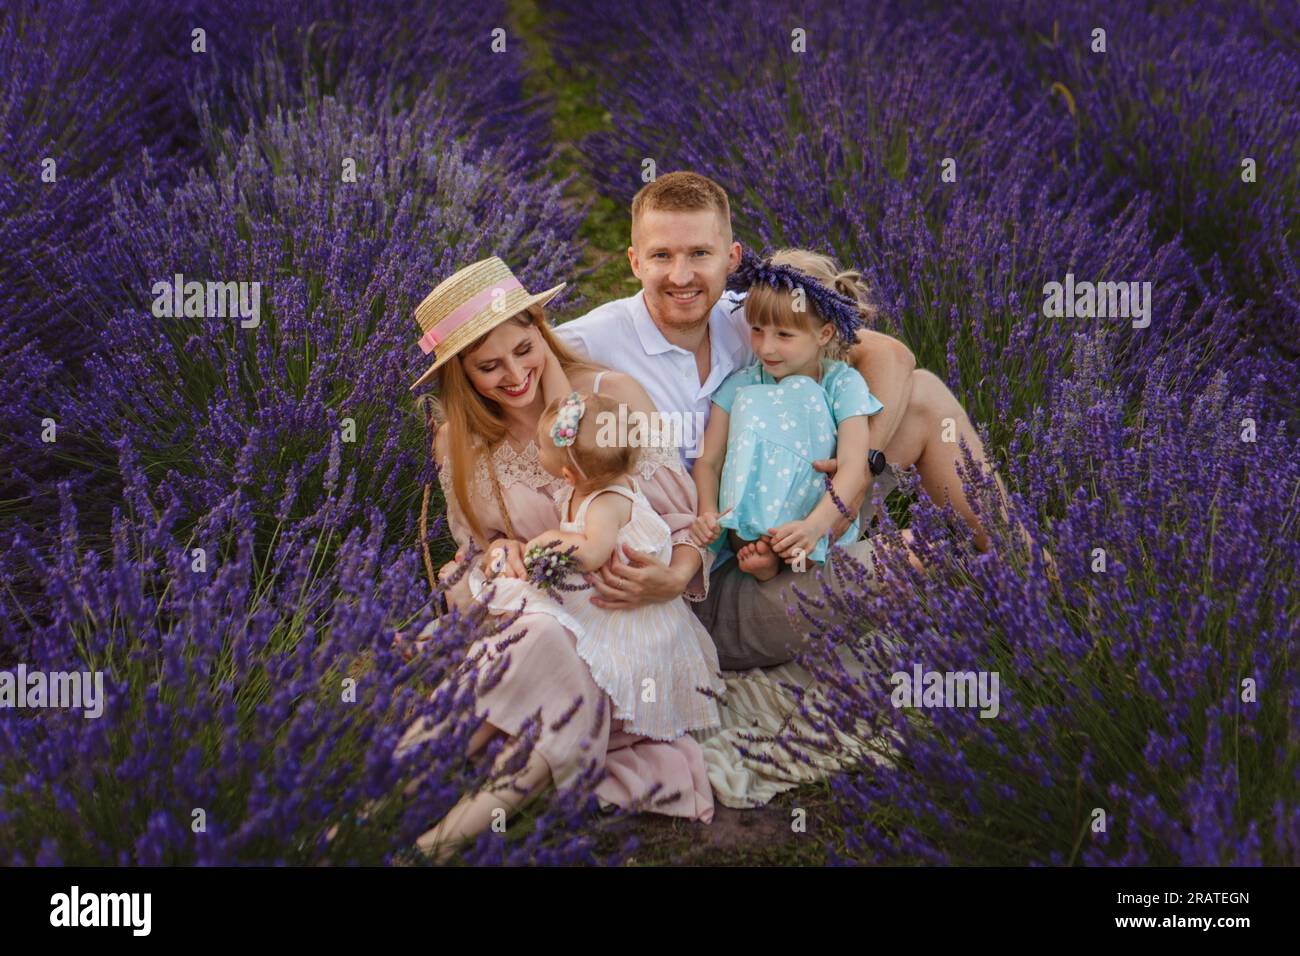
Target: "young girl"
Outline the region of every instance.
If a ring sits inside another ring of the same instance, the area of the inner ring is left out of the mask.
[[[611,696],[614,718],[623,720],[623,730],[659,740],[674,740],[690,731],[720,726],[717,703],[699,689],[724,692],[717,652],[711,637],[682,599],[617,610],[600,609],[590,602],[590,588],[551,594],[512,576],[499,559],[488,570],[497,574],[489,582],[479,570],[469,572],[470,591],[477,599],[491,588],[490,608],[510,612],[526,601],[528,611],[551,614],[575,635],[577,654],[589,665],[593,681]],[[596,572],[619,546],[652,554],[665,563],[671,560],[670,528],[653,509],[631,474],[638,448],[600,441],[601,422],[617,420],[618,404],[611,397],[574,393],[551,402],[538,422],[539,463],[550,473],[565,480],[565,488],[556,496],[562,519],[558,529],[541,533],[525,544],[525,554],[536,545],[562,552],[576,545],[571,559],[575,572]],[[572,574],[570,583],[579,583],[579,573]]]
[[[829,533],[840,511],[812,461],[836,457],[840,463],[861,463],[860,467],[839,467],[833,478],[834,494],[843,502],[853,502],[865,489],[869,436],[867,417],[883,410],[859,372],[843,361],[869,308],[858,273],[843,271],[828,256],[796,249],[780,251],[764,261],[748,253],[729,286],[748,289],[745,306],[756,362],[730,375],[712,396],[713,405],[693,473],[699,496],[699,517],[692,528],[692,540],[726,558],[728,546],[736,551],[739,568],[764,581],[779,573],[779,558],[797,566],[824,561],[829,547]],[[849,544],[861,536],[857,516],[838,543]]]

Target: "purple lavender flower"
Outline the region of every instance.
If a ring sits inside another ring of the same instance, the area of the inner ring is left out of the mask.
[[[571,545],[560,551],[558,539],[543,546],[535,546],[526,552],[523,559],[528,575],[528,582],[563,603],[562,592],[575,592],[591,587],[586,582],[572,583],[566,580],[576,569],[576,563],[573,557],[578,545]]]
[[[774,263],[745,249],[739,268],[728,276],[727,288],[736,291],[747,290],[757,283],[789,291],[799,288],[805,292],[821,320],[833,323],[837,333],[844,342],[851,344],[856,342],[857,332],[862,326],[861,310],[856,302],[847,296],[827,287],[796,268]]]

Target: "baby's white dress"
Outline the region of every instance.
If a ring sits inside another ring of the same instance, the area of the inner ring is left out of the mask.
[[[610,695],[615,717],[623,720],[625,730],[660,740],[673,740],[690,731],[720,726],[717,702],[698,688],[708,688],[720,695],[724,690],[715,643],[682,598],[618,610],[602,609],[590,603],[595,589],[559,592],[562,601],[516,578],[496,578],[490,585],[476,568],[468,575],[471,592],[477,600],[489,585],[493,590],[489,606],[495,611],[515,611],[526,602],[527,611],[550,614],[575,635],[577,653],[589,665],[594,682]],[[632,500],[631,518],[619,531],[616,546],[654,555],[660,562],[669,563],[672,550],[669,526],[655,511],[633,477],[627,477],[634,487],[612,484],[587,495],[573,520],[560,522],[561,531],[584,533],[588,507],[598,495],[611,491]],[[567,515],[574,488],[566,483],[555,499],[561,515]],[[581,577],[575,570],[567,580],[579,584]]]

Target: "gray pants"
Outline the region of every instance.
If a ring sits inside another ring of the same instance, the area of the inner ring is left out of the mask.
[[[797,601],[790,586],[797,585],[806,593],[817,590],[814,576],[820,569],[811,563],[803,573],[783,564],[780,573],[762,583],[739,569],[734,556],[712,571],[709,582],[709,593],[704,601],[689,603],[713,639],[718,650],[720,666],[726,670],[740,670],[788,662],[798,653],[807,637],[808,622],[796,615],[798,627],[792,620],[781,592],[785,591],[792,607]],[[891,466],[877,477],[860,513],[861,527],[866,532],[878,503],[899,485],[897,476]],[[843,549],[871,570],[872,540],[864,539]],[[834,558],[828,558],[825,569],[836,592],[840,592],[848,581],[834,570]]]

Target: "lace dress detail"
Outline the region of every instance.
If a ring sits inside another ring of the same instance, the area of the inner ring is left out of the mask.
[[[643,480],[648,480],[661,468],[666,468],[678,474],[685,475],[686,471],[678,451],[670,446],[663,446],[653,445],[642,448],[637,457],[635,465],[637,475]]]
[[[563,491],[565,482],[547,472],[540,464],[539,449],[535,440],[530,440],[521,453],[504,441],[498,444],[491,457],[503,491],[516,484],[543,491],[553,498]],[[643,481],[650,480],[661,467],[680,475],[687,474],[678,453],[670,447],[651,446],[642,449],[636,460],[636,474]],[[480,453],[477,459],[474,491],[478,498],[485,501],[492,501],[493,493],[487,459]],[[448,472],[449,460],[444,456],[440,463],[440,477],[445,494],[450,486],[450,478],[441,478]]]
[[[503,490],[515,484],[523,484],[534,489],[553,492],[552,497],[562,491],[566,482],[548,473],[540,464],[539,449],[535,440],[530,440],[522,452],[518,452],[506,442],[499,444],[491,457]],[[678,452],[671,447],[649,446],[640,450],[635,465],[636,474],[642,480],[650,480],[661,467],[680,475],[687,474]],[[479,457],[476,471],[477,494],[486,499],[492,496],[491,479],[485,458]]]
[[[539,449],[535,440],[530,440],[522,452],[518,452],[507,442],[500,443],[492,453],[492,461],[503,491],[516,484],[522,484],[532,489],[545,491],[553,498],[565,484],[564,480],[548,473],[540,464]],[[481,454],[477,461],[476,478],[477,490],[481,498],[488,499],[492,497],[491,479],[485,458]]]
[[[541,467],[536,442],[531,440],[521,454],[504,440],[494,450],[491,457],[498,475],[503,495],[508,502],[511,497],[509,489],[516,486],[528,489],[553,502],[566,486],[564,480],[548,473]],[[476,460],[475,475],[470,487],[471,498],[489,539],[507,535],[507,523],[496,500],[486,456],[482,454],[482,444],[475,440]],[[438,478],[447,506],[447,512],[453,536],[460,547],[472,535],[454,494],[452,483],[452,467],[449,457],[444,455],[439,461]],[[533,535],[523,530],[531,524],[514,519],[515,533],[525,539]]]

